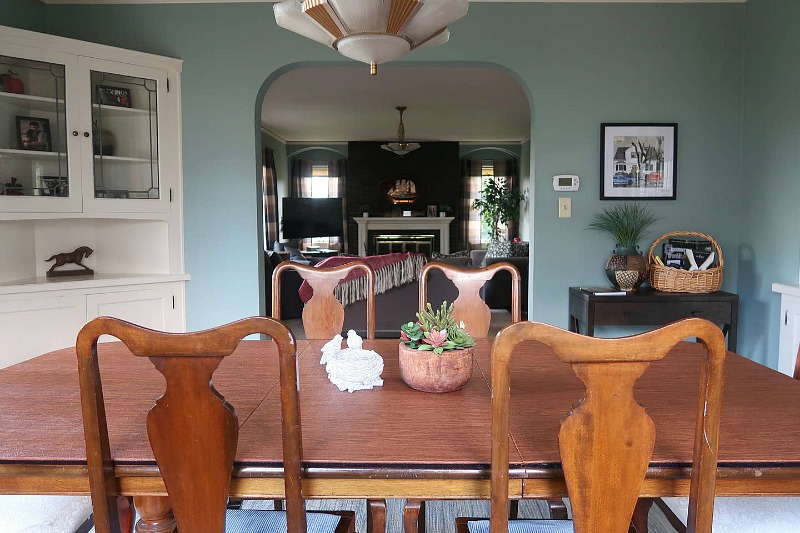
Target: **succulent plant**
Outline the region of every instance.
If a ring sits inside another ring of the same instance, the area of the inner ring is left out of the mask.
[[[418,321],[405,323],[401,327],[400,338],[406,345],[413,349],[425,351],[432,351],[437,354],[441,354],[444,350],[455,350],[475,346],[475,339],[467,332],[463,320],[458,325],[452,315],[452,305],[444,301],[440,309],[434,310],[430,303],[416,314]]]

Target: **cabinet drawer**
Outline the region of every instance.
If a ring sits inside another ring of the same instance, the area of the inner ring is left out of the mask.
[[[662,324],[669,320],[665,319],[665,314],[666,306],[661,303],[642,303],[616,302],[595,303],[595,325],[655,325]]]
[[[715,323],[732,323],[732,307],[730,302],[671,302],[668,306],[661,302],[645,302],[641,303],[621,302],[604,302],[595,304],[595,325],[659,325],[667,323],[683,318],[693,317],[704,318]]]
[[[671,306],[665,306],[665,321],[670,322],[681,318],[692,317],[703,318],[715,323],[731,323],[732,307],[729,302],[686,302],[684,303],[677,303]]]

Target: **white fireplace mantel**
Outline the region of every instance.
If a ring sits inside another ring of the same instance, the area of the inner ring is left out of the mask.
[[[367,256],[367,240],[369,231],[382,230],[437,230],[439,234],[440,253],[449,254],[449,245],[450,233],[449,226],[455,217],[354,217],[354,221],[358,224],[358,236],[359,256]]]

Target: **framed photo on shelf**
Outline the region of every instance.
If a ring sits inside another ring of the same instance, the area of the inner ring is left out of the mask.
[[[127,88],[117,87],[102,85],[97,85],[98,99],[98,103],[102,105],[121,107],[132,108],[131,90]]]
[[[601,139],[600,200],[676,200],[677,123],[601,123]]]
[[[437,205],[428,205],[427,208],[427,217],[437,217],[438,215],[438,210]]]
[[[45,196],[64,197],[68,196],[68,177],[52,176],[41,176],[41,195]]]
[[[50,123],[48,119],[36,117],[16,116],[16,127],[19,150],[29,150],[50,152],[52,149],[50,131]]]

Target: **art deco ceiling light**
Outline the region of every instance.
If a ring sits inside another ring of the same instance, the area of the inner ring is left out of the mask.
[[[400,120],[398,128],[398,143],[389,143],[381,145],[382,149],[392,152],[400,156],[403,156],[421,147],[420,143],[413,143],[405,142],[405,134],[403,120],[402,120],[404,111],[407,109],[404,105],[396,107],[400,115]]]
[[[418,48],[433,46],[446,43],[449,39],[447,25],[466,15],[468,8],[468,0],[287,0],[273,5],[277,25],[333,48],[346,57],[369,64],[371,74],[377,74],[377,65],[394,60]]]

